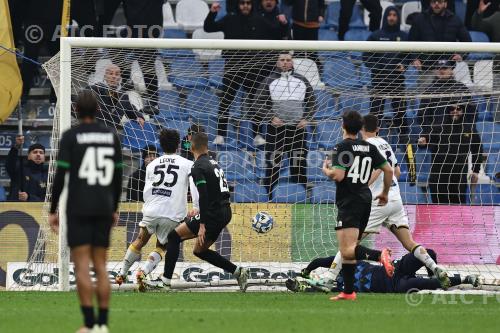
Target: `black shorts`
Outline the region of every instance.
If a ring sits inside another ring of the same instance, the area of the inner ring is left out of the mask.
[[[359,228],[359,237],[360,239],[368,223],[371,211],[371,203],[365,203],[353,202],[348,204],[338,207],[337,224],[335,230],[347,228]]]
[[[228,225],[232,217],[232,213],[230,205],[222,207],[216,214],[214,213],[208,214],[209,217],[207,222],[205,225],[206,230],[205,237],[207,240],[215,242],[224,228]],[[197,235],[199,230],[200,225],[200,221],[198,216],[186,220],[186,224],[193,234]],[[214,217],[217,216],[217,218]]]
[[[67,234],[69,247],[72,248],[83,245],[92,245],[92,246],[108,248],[110,243],[110,233],[113,221],[112,216],[68,216],[68,221]]]

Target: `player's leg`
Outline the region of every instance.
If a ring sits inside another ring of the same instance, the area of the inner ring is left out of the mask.
[[[93,288],[90,276],[91,247],[92,245],[87,244],[74,247],[71,250],[71,255],[74,263],[76,279],[77,291],[80,302],[81,309],[84,319],[84,325],[88,330],[92,329],[95,323],[95,318],[93,304],[92,305]]]
[[[162,244],[157,240],[155,249],[149,254],[146,263],[142,265],[141,270],[145,275],[147,275],[151,273],[157,266],[161,261],[165,255],[166,248],[167,246],[166,244]]]
[[[397,276],[400,277],[405,276],[410,277],[414,277],[417,271],[425,265],[414,253],[409,253],[405,255],[397,262],[396,267]],[[436,272],[435,270],[434,273],[437,278],[436,280],[444,290],[449,289],[451,281],[447,274],[437,266]],[[437,260],[437,255],[431,248],[425,251],[435,263]]]
[[[141,252],[142,248],[146,245],[150,238],[152,233],[149,232],[146,225],[140,227],[139,233],[137,237],[129,246],[122,262],[122,267],[120,272],[115,279],[117,284],[122,284],[126,279],[129,270],[132,265],[141,258]],[[141,221],[142,224],[144,221]]]
[[[301,274],[301,276],[305,278],[309,278],[309,274],[314,270],[320,267],[329,268],[331,267],[334,261],[334,258],[338,257],[336,256],[330,256],[332,257],[317,258],[311,261],[306,268],[302,269]],[[340,256],[340,251],[336,254]]]
[[[342,260],[344,284],[344,291],[337,296],[331,298],[331,300],[352,299],[353,301],[356,297],[354,290],[354,275],[356,267],[355,250],[359,235],[359,228],[348,227],[337,230],[337,238],[341,254],[342,254]]]
[[[111,289],[109,281],[109,277],[106,265],[107,251],[107,247],[99,247],[97,246],[92,248],[92,259],[95,273],[97,281],[96,284],[96,293],[98,304],[98,312],[97,323],[100,327],[102,331],[106,332],[108,323],[108,316],[109,302],[111,293]]]
[[[158,218],[155,224],[156,229],[155,232],[157,240],[156,244],[156,248],[149,254],[146,262],[141,266],[141,270],[146,276],[153,271],[162,259],[165,253],[168,240],[168,236],[170,232],[176,228],[180,224],[176,222],[167,218]]]

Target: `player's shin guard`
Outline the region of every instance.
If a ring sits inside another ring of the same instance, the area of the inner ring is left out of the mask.
[[[340,251],[338,251],[331,265],[330,270],[330,271],[332,274],[334,281],[339,274],[342,269],[342,256]]]
[[[427,251],[423,246],[419,245],[417,245],[412,249],[411,253],[429,269],[430,271],[435,272],[437,265],[436,263],[431,257]]]
[[[350,264],[344,263],[343,264],[343,269],[344,289],[344,293],[349,294],[353,293],[354,291],[354,285],[356,264],[348,263]]]
[[[360,260],[379,261],[380,259],[381,251],[370,249],[365,247],[361,245],[357,245],[355,249],[355,256],[356,260]]]
[[[142,271],[143,271],[145,275],[147,275],[153,271],[161,260],[162,260],[162,255],[163,251],[162,250],[157,248],[149,254],[148,259],[145,265],[143,266]]]
[[[210,263],[211,264],[215,266],[223,269],[228,272],[233,273],[234,273],[238,267],[231,262],[223,257],[218,253],[212,250],[208,250],[201,252],[195,252],[194,254],[199,258]]]
[[[133,245],[134,244],[130,244],[128,248],[122,263],[122,268],[119,274],[126,277],[130,268],[136,261],[140,260],[141,255],[140,251],[136,249]]]
[[[179,256],[181,239],[175,230],[174,230],[169,233],[168,237],[167,250],[168,255],[166,258],[165,263],[164,272],[163,276],[168,279],[171,279],[175,268],[175,266]]]

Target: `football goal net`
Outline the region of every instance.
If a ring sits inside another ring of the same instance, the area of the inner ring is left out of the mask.
[[[400,169],[399,188],[413,236],[417,242],[437,252],[439,262],[452,273],[481,274],[486,284],[497,284],[500,276],[500,195],[498,186],[500,167],[500,45],[492,43],[332,42],[82,38],[61,38],[61,52],[44,65],[58,96],[58,107],[54,118],[46,202],[50,201],[60,133],[77,123],[72,100],[83,88],[93,91],[99,103],[98,121],[119,134],[122,145],[125,166],[119,225],[113,229],[108,259],[111,280],[119,272],[122,259],[130,242],[137,236],[141,217],[144,168],[151,158],[162,154],[157,135],[162,128],[177,128],[182,139],[179,153],[189,158],[189,134],[202,131],[209,135],[210,153],[225,172],[231,194],[233,218],[213,247],[224,256],[251,269],[251,279],[277,281],[296,276],[310,259],[336,254],[336,185],[321,173],[323,162],[342,138],[341,117],[346,110],[355,110],[364,115],[371,113],[379,118],[379,133],[391,146]],[[10,265],[9,289],[67,290],[74,285],[74,276],[65,237],[65,221],[61,221],[61,234],[53,235],[46,223],[42,226],[29,262]],[[230,275],[199,261],[192,253],[193,241],[186,241],[175,272],[177,281],[198,286],[215,285],[231,279]],[[383,226],[378,234],[372,234],[363,241],[375,248],[391,247],[395,259],[407,252]],[[258,212],[267,212],[272,218],[272,227],[252,228],[252,220]],[[144,261],[155,245],[154,237],[142,251]],[[129,283],[133,286],[137,264],[129,271]],[[161,265],[152,274],[152,279],[162,271]]]

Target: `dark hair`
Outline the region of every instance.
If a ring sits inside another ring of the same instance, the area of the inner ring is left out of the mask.
[[[360,130],[362,129],[363,125],[363,119],[360,113],[356,111],[352,110],[345,112],[342,117],[343,123],[343,128],[350,134],[357,135]]]
[[[366,132],[376,132],[378,127],[379,127],[379,123],[378,119],[375,115],[371,114],[370,114],[363,116],[363,127]]]
[[[78,95],[76,99],[76,112],[79,119],[86,118],[95,118],[98,108],[99,108],[98,103],[93,93],[89,90],[82,90]]]
[[[45,148],[42,144],[38,143],[36,143],[31,145],[30,145],[28,149],[28,153],[30,153],[34,150],[39,149],[43,150],[45,154]]]
[[[193,149],[199,151],[199,150],[208,149],[208,137],[205,133],[199,132],[198,133],[194,133],[191,138],[192,148]]]
[[[142,149],[142,159],[144,160],[148,155],[153,154],[156,156],[158,156],[157,146],[150,144],[145,146]]]
[[[168,154],[172,154],[176,152],[179,146],[180,142],[180,136],[178,131],[174,129],[162,129],[159,136],[160,144],[164,152]]]
[[[204,127],[198,124],[191,124],[190,128],[188,130],[188,135],[192,135],[196,133],[201,133],[201,132],[205,133],[205,131]]]

